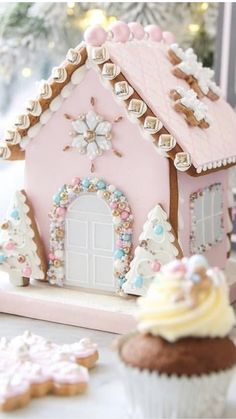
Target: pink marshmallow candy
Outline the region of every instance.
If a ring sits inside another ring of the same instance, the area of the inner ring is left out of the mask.
[[[108,35],[106,31],[102,27],[98,25],[94,25],[86,29],[85,33],[84,34],[84,39],[87,44],[93,46],[98,47],[102,45],[106,42],[107,36]]]
[[[66,209],[61,207],[58,207],[56,210],[57,215],[62,216],[64,216],[66,212]]]
[[[76,178],[73,178],[71,183],[73,187],[74,186],[75,186],[79,184],[80,182],[80,178],[78,177],[74,177]]]
[[[145,31],[142,25],[138,22],[130,22],[128,25],[129,28],[132,34],[134,39],[141,40],[143,39],[145,35]]]
[[[122,211],[120,216],[122,220],[124,220],[128,218],[129,217],[129,213],[126,211]]]
[[[153,272],[159,272],[161,267],[161,264],[157,261],[153,261],[151,264],[151,268]]]
[[[156,25],[147,25],[145,28],[145,32],[149,35],[149,39],[152,41],[156,42],[160,42],[162,39],[162,31],[160,27]]]
[[[166,43],[170,45],[171,44],[176,42],[176,38],[175,38],[174,34],[168,31],[164,31],[163,34],[163,39]]]
[[[15,243],[12,241],[10,241],[5,244],[5,248],[8,250],[12,250],[15,249]]]
[[[123,42],[123,43],[129,40],[130,35],[130,31],[129,27],[125,22],[117,21],[110,26],[109,29],[112,33],[113,36],[112,39],[115,42]]]

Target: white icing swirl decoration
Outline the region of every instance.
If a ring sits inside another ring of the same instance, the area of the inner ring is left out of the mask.
[[[140,298],[138,302],[140,309],[138,316],[138,328],[140,332],[154,335],[158,335],[171,342],[186,337],[197,337],[202,338],[209,337],[213,338],[217,337],[221,338],[227,336],[235,324],[235,315],[229,301],[228,289],[224,275],[218,268],[210,269],[206,260],[203,256],[196,255],[188,259],[184,259],[180,261],[174,261],[162,267],[155,280],[151,285],[147,293],[146,297]]]

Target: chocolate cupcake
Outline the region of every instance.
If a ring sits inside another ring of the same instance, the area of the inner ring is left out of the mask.
[[[146,295],[138,300],[139,310],[137,317],[138,321],[137,332],[124,338],[121,342],[119,351],[131,404],[135,417],[154,418],[221,418],[229,385],[236,366],[236,348],[229,336],[230,331],[235,323],[235,316],[229,301],[228,287],[223,273],[218,268],[210,269],[204,256],[196,255],[190,258],[172,262],[164,266],[156,276]]]

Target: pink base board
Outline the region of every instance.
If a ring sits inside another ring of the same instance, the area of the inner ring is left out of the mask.
[[[46,283],[42,283],[34,281],[27,287],[16,288],[9,282],[8,275],[4,273],[0,273],[0,312],[58,323],[72,325],[120,334],[127,333],[133,330],[135,325],[134,315],[136,311],[136,297],[124,298],[114,295],[106,295],[84,292],[77,289],[73,289],[53,287]],[[236,260],[229,260],[226,271],[230,286],[230,302],[236,301]]]
[[[106,295],[87,293],[72,289],[67,289],[51,286],[46,283],[40,283],[35,281],[27,287],[22,287],[16,288],[9,282],[8,277],[5,273],[0,273],[0,312],[58,323],[66,324],[121,334],[130,332],[135,326],[133,315],[136,309],[136,298],[123,298],[113,295]]]

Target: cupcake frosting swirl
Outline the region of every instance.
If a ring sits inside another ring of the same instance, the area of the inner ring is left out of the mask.
[[[157,275],[155,280],[150,286],[146,295],[138,300],[138,304],[140,309],[138,315],[138,330],[143,333],[147,333],[160,336],[169,341],[173,342],[181,338],[188,337],[197,337],[201,338],[208,337],[224,337],[228,335],[235,323],[235,317],[233,309],[230,305],[228,289],[223,272],[216,268],[210,269],[205,258],[199,255],[195,255],[189,259],[184,259],[181,261],[174,261],[163,267]]]

